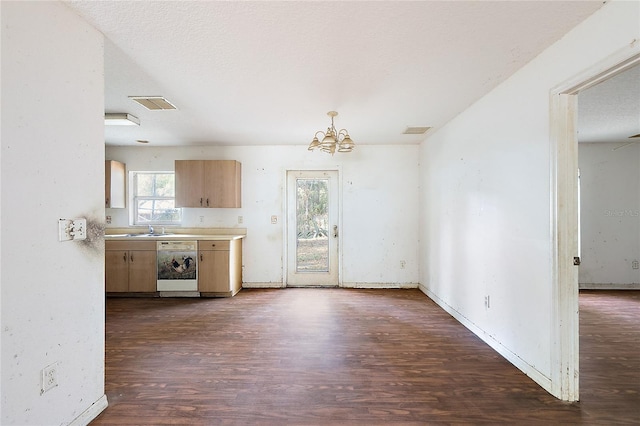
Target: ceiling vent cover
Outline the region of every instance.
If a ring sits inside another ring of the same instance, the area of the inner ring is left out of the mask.
[[[403,134],[423,134],[427,132],[431,127],[423,126],[421,127],[407,127]]]
[[[162,96],[130,96],[129,98],[143,106],[149,110],[173,110],[177,109],[174,105]]]

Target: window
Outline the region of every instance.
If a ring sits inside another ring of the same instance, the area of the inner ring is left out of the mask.
[[[175,177],[173,172],[132,172],[133,190],[133,225],[140,225],[165,224],[181,224],[181,209],[175,207]]]

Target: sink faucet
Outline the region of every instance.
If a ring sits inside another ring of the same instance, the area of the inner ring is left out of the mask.
[[[149,224],[149,228],[148,230],[149,234],[153,234],[154,232],[154,228],[150,225]]]

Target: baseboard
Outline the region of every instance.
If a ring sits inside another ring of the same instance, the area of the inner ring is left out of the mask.
[[[392,283],[394,282],[386,283],[357,282],[343,282],[340,287],[346,288],[369,289],[414,289],[419,287],[419,283]]]
[[[538,384],[549,393],[553,395],[552,388],[552,383],[551,379],[525,361],[506,347],[496,340],[489,334],[477,326],[462,314],[446,303],[427,288],[419,284],[419,289],[431,299],[439,306],[448,313],[502,356]]]
[[[73,421],[69,423],[69,426],[86,426],[108,407],[107,395],[103,395],[80,415],[73,420]]]
[[[270,288],[283,288],[284,284],[281,282],[243,282],[242,284],[242,288],[248,289],[255,288],[253,289]]]
[[[640,283],[579,283],[579,289],[582,290],[640,290]]]
[[[358,282],[343,282],[339,287],[346,288],[373,289],[414,289],[419,287],[419,283],[380,283]],[[277,282],[247,282],[242,284],[242,288],[251,289],[285,288],[287,286],[283,283]]]

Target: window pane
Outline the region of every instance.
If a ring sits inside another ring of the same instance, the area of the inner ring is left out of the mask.
[[[174,200],[152,200],[137,200],[137,212],[136,223],[159,222],[180,222],[180,209],[176,208]]]
[[[134,217],[133,224],[137,225],[158,224],[180,224],[181,220],[181,209],[175,207],[175,175],[171,172],[132,172],[134,185],[133,190],[133,199]]]
[[[136,173],[136,186],[135,190],[137,196],[154,197],[174,197],[175,192],[174,177],[174,173]]]
[[[296,219],[297,239],[296,268],[298,272],[308,271],[319,272],[327,272],[329,268],[328,211],[328,179],[297,179],[297,186]]]

